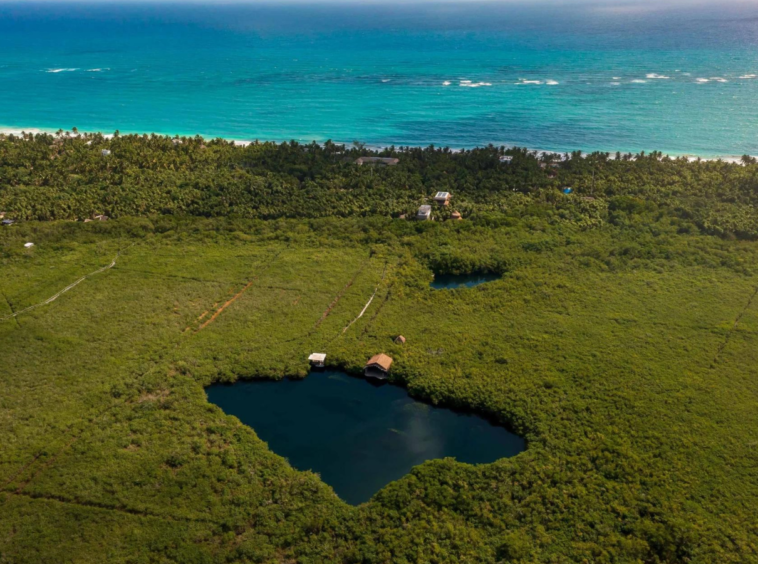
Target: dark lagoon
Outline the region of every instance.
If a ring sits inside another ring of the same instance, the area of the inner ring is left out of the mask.
[[[480,273],[478,274],[452,275],[445,274],[439,275],[435,275],[434,279],[429,285],[435,289],[452,289],[460,287],[472,287],[501,278],[499,275],[491,273]]]
[[[429,405],[412,399],[404,388],[389,384],[376,384],[338,372],[311,373],[305,380],[246,381],[228,385],[213,385],[206,390],[209,400],[254,429],[273,451],[286,458],[297,469],[315,471],[346,503],[357,504],[366,502],[381,488],[408,473],[412,467],[430,459],[453,457],[462,462],[476,464],[493,462],[498,459],[515,455],[525,449],[524,439],[479,417]]]

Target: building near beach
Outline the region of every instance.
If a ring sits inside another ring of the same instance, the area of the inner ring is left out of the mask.
[[[399,159],[395,158],[371,157],[361,157],[355,160],[355,164],[360,166],[366,164],[372,165],[376,165],[393,166],[399,164]]]
[[[432,209],[430,205],[423,205],[419,207],[416,215],[416,219],[424,221],[431,219],[431,215]]]

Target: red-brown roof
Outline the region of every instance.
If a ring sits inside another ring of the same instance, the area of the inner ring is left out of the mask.
[[[376,355],[375,355],[368,360],[367,366],[376,365],[381,368],[385,371],[389,371],[394,359],[385,354],[381,353]]]

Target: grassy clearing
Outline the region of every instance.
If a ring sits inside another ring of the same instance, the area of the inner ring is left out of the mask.
[[[253,223],[210,229],[189,227],[119,236],[98,226],[36,225],[39,243],[30,253],[17,251],[22,235],[3,238],[1,291],[14,308],[36,303],[125,250],[115,268],[87,280],[51,304],[0,324],[5,376],[0,379],[0,555],[8,562],[110,561],[117,562],[492,562],[758,562],[756,443],[758,385],[754,371],[758,334],[758,279],[755,244],[673,232],[660,236],[609,226],[594,231],[439,224],[412,233],[399,221],[366,235],[359,220],[324,221],[270,232]],[[429,401],[477,411],[510,426],[529,439],[527,452],[477,468],[447,460],[427,462],[356,509],[345,504],[315,474],[295,471],[244,426],[207,402],[203,387],[214,381],[306,375],[308,353],[327,351],[329,362],[354,372],[376,351],[394,356],[393,377]],[[431,290],[431,270],[494,268],[504,273],[500,279],[471,289]],[[375,292],[367,312],[344,332]],[[400,333],[409,339],[402,347],[392,341]]]

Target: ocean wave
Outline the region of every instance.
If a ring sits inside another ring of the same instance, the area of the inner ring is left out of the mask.
[[[610,85],[618,86],[622,83],[616,81],[612,81],[611,83],[610,81]]]
[[[665,75],[661,75],[656,73],[649,73],[645,75],[647,79],[669,79],[670,77]]]
[[[51,69],[48,69],[43,72],[50,73],[71,72],[79,70],[78,68],[55,68]]]
[[[87,69],[86,73],[87,72],[101,72],[110,70],[110,68],[93,68],[91,69]]]
[[[530,85],[528,84],[535,85],[540,85],[544,83],[540,80],[533,80],[519,79],[519,82],[515,83],[518,85]]]
[[[710,80],[706,78],[696,78],[695,81],[697,83],[702,84],[710,82]]]
[[[721,83],[725,83],[729,81],[728,80],[724,78],[720,77],[711,77],[710,80]]]
[[[492,86],[492,84],[487,82],[479,82],[475,83],[469,80],[461,80],[459,84],[459,86],[463,87],[467,87],[474,88],[484,86]]]
[[[754,74],[746,74],[739,77],[741,79],[753,79],[758,78],[758,75]]]
[[[637,84],[642,84],[647,83],[647,80],[639,79],[634,79],[629,82]]]
[[[547,79],[545,83],[547,85],[558,85],[559,83],[560,82],[551,79]]]
[[[451,85],[451,81],[450,81],[447,80],[442,83],[443,86],[447,86]]]

